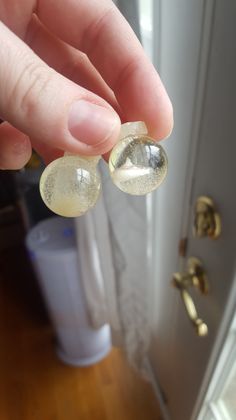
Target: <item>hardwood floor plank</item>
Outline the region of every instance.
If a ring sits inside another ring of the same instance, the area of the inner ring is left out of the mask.
[[[45,319],[41,322],[32,316],[26,300],[22,301],[21,296],[13,285],[22,281],[22,288],[24,278],[19,278],[19,267],[16,259],[14,259],[15,269],[7,271],[5,262],[0,258],[0,398],[0,420],[160,420],[160,411],[152,389],[149,383],[145,382],[128,364],[121,350],[113,349],[108,357],[96,365],[85,368],[78,368],[66,366],[56,358],[52,327]],[[29,275],[26,269],[25,276]],[[31,293],[28,299],[32,299]],[[20,272],[24,274],[21,268]]]

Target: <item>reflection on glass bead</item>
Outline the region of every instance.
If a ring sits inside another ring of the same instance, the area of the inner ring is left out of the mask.
[[[110,155],[109,163],[109,167],[112,179],[115,185],[124,192],[134,195],[144,195],[156,189],[161,184],[165,177],[167,172],[167,157],[163,148],[146,135],[137,134],[135,135],[129,135],[119,141],[113,149]]]
[[[40,181],[40,190],[41,196],[46,205],[55,213],[61,216],[68,217],[76,217],[83,214],[95,205],[99,195],[101,184],[100,175],[96,170],[96,166],[100,157],[84,157],[66,154],[65,156],[52,162],[47,166],[42,175]]]

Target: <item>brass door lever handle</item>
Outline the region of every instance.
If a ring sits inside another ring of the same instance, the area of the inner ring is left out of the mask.
[[[193,257],[189,257],[187,264],[187,273],[174,273],[173,278],[173,285],[180,291],[181,297],[185,306],[186,311],[190,320],[199,336],[206,336],[208,333],[208,328],[205,322],[199,317],[197,312],[196,307],[192,298],[188,291],[189,288],[193,286],[199,290],[203,294],[207,294],[209,289],[208,280],[202,265],[201,261]]]

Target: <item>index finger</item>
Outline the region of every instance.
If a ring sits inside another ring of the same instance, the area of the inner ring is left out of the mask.
[[[171,103],[158,74],[145,54],[141,45],[128,23],[110,0],[38,0],[36,13],[42,22],[61,39],[78,49],[86,53],[91,61],[114,92],[121,108],[127,120],[144,120],[151,134],[158,139],[165,137],[170,133],[173,125],[173,116]]]

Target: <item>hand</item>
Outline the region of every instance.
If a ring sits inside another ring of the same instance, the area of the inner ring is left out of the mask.
[[[65,150],[76,154],[95,155],[107,153],[117,141],[121,121],[144,120],[152,136],[158,140],[168,135],[172,128],[173,120],[171,103],[157,73],[147,57],[129,25],[110,0],[0,0],[0,99],[0,118],[5,121],[0,125],[0,169],[19,169],[29,160],[32,146],[47,162],[61,155]]]

